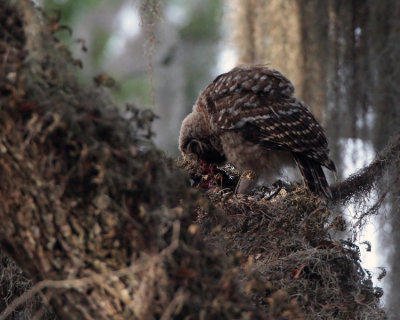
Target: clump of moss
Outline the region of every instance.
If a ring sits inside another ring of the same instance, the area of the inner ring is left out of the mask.
[[[218,172],[211,174],[204,172],[204,165],[189,161],[184,161],[180,164],[187,169],[193,180],[197,182],[197,187],[204,189],[211,202],[219,210],[212,212],[199,212],[197,221],[201,227],[209,246],[219,248],[231,256],[241,256],[244,278],[255,278],[243,288],[252,294],[253,300],[257,305],[265,307],[270,316],[285,315],[291,320],[291,310],[299,310],[296,315],[303,314],[305,319],[382,319],[386,317],[380,306],[381,289],[374,287],[369,273],[360,265],[360,254],[358,246],[347,240],[338,240],[337,235],[346,229],[346,223],[338,207],[333,207],[324,200],[295,183],[271,197],[269,193],[264,196],[258,192],[250,195],[234,194],[236,179],[229,178],[234,170],[225,173],[226,183],[220,181],[222,175]]]

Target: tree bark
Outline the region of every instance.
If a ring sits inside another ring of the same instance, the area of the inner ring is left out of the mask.
[[[43,18],[30,1],[8,1],[0,7],[0,109],[0,246],[34,282],[33,288],[9,306],[0,316],[5,319],[15,306],[39,292],[44,292],[58,319],[168,319],[174,316],[184,317],[231,318],[263,318],[236,288],[234,271],[227,276],[222,276],[235,266],[220,252],[206,250],[197,229],[191,226],[196,207],[204,200],[186,188],[186,178],[168,162],[149,140],[151,114],[130,107],[123,113],[114,107],[101,88],[97,90],[84,88],[76,78],[74,65],[79,65],[53,34],[61,28],[57,21]]]

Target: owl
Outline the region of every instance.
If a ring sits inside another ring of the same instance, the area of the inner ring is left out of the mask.
[[[238,187],[238,193],[248,193],[255,184],[270,184],[282,174],[282,170],[288,166],[298,166],[305,185],[312,192],[330,198],[331,194],[322,166],[336,172],[335,164],[329,157],[328,143],[323,129],[305,104],[294,96],[295,90],[293,84],[277,70],[265,66],[258,65],[237,67],[226,73],[219,75],[200,95],[192,111],[182,122],[179,139],[179,148],[183,155],[201,160],[208,164],[221,165],[228,162],[243,172],[253,172],[254,183],[244,183]]]

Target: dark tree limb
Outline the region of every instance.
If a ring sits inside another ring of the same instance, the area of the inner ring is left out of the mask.
[[[391,171],[392,181],[397,181],[400,176],[400,135],[395,135],[388,144],[375,158],[369,165],[361,169],[343,181],[337,183],[331,187],[334,201],[336,202],[345,203],[355,198],[362,198],[368,194],[381,180],[385,173]]]

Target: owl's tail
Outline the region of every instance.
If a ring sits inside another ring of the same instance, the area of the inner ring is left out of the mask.
[[[311,192],[318,194],[323,195],[328,199],[332,199],[332,194],[321,165],[312,159],[298,154],[294,154],[295,160],[299,168],[306,186]]]

